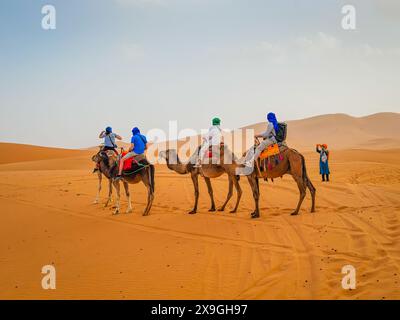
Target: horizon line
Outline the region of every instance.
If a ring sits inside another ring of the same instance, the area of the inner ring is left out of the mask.
[[[320,117],[336,116],[340,115],[352,118],[359,119],[365,118],[382,114],[395,114],[400,115],[400,112],[390,111],[384,111],[380,112],[377,112],[360,116],[355,116],[345,113],[335,113],[319,114],[303,118],[286,120],[282,122],[291,122],[308,120]],[[86,147],[74,148],[63,147],[59,146],[43,145],[29,143],[8,141],[0,141],[0,144],[8,144],[28,146],[52,149],[84,151],[90,149],[95,148],[99,145],[94,145]],[[246,129],[249,127],[257,125],[263,123],[262,121],[242,126],[237,128],[231,129],[228,128],[227,130],[232,131],[242,129]],[[200,135],[202,134],[200,132],[195,135],[189,135],[177,140],[182,140]],[[157,142],[158,143],[168,142],[172,140],[165,140]],[[120,142],[128,144],[130,143],[123,140]],[[149,143],[153,143],[151,140]]]

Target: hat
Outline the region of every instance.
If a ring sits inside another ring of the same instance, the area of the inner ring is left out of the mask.
[[[220,125],[221,121],[218,117],[214,118],[212,120],[212,125]]]

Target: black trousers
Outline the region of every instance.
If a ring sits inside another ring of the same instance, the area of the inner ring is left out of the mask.
[[[117,152],[116,148],[112,147],[104,146],[102,150],[102,151],[106,151],[110,150],[116,152],[114,153],[118,154],[118,150]]]

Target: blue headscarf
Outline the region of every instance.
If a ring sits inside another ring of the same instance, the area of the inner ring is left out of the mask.
[[[135,127],[132,129],[132,134],[135,135],[140,134],[140,132],[139,128]]]
[[[276,134],[277,133],[279,129],[278,122],[274,113],[270,112],[269,114],[268,112],[267,119],[268,121],[273,124]]]

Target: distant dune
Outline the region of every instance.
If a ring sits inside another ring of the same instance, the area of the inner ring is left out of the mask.
[[[317,143],[326,143],[331,150],[361,149],[368,150],[396,149],[400,147],[400,113],[380,113],[364,117],[354,117],[343,114],[335,114],[323,115],[299,120],[287,121],[280,119],[288,124],[288,132],[287,141],[289,146],[301,151],[313,151]],[[262,133],[266,128],[266,122],[263,122],[246,126],[241,129],[253,129],[255,133]],[[245,149],[246,143],[245,131],[243,131],[242,140],[243,152],[249,148],[249,144]],[[185,143],[189,141],[189,137],[177,143],[179,149]],[[167,147],[171,147],[171,142],[166,142]],[[252,143],[252,138],[248,137],[248,143]],[[232,142],[227,142],[230,149]],[[161,149],[165,148],[165,144],[159,148]],[[198,142],[202,140],[197,136]]]
[[[292,121],[288,121],[288,143],[295,148],[302,150],[314,149],[316,143],[327,143],[330,149],[383,149],[396,148],[400,147],[400,113],[380,113],[372,115],[358,118],[343,114],[339,114],[323,115],[305,119]],[[244,127],[254,129],[256,133],[261,132],[265,129],[265,122]]]
[[[358,118],[343,114],[323,115],[305,119],[292,121],[287,121],[288,127],[288,145],[301,151],[312,151],[315,147],[315,143],[327,143],[331,150],[361,149],[365,150],[392,149],[396,149],[400,148],[400,113],[379,113],[372,115]],[[75,150],[34,146],[30,145],[7,143],[0,143],[0,164],[23,162],[30,162],[38,160],[47,160],[69,158],[86,158],[93,154],[99,148],[93,147],[83,150]],[[266,126],[265,122],[254,124],[242,128],[246,129],[254,129],[255,133],[263,132]],[[127,147],[130,145],[124,142],[119,142],[120,147]],[[182,146],[188,139],[178,142],[178,148]],[[200,142],[200,135],[197,140]]]
[[[14,163],[19,162],[31,161],[44,160],[57,159],[68,158],[87,155],[90,153],[86,150],[73,150],[57,148],[52,148],[21,144],[5,143],[0,143],[0,164]]]

